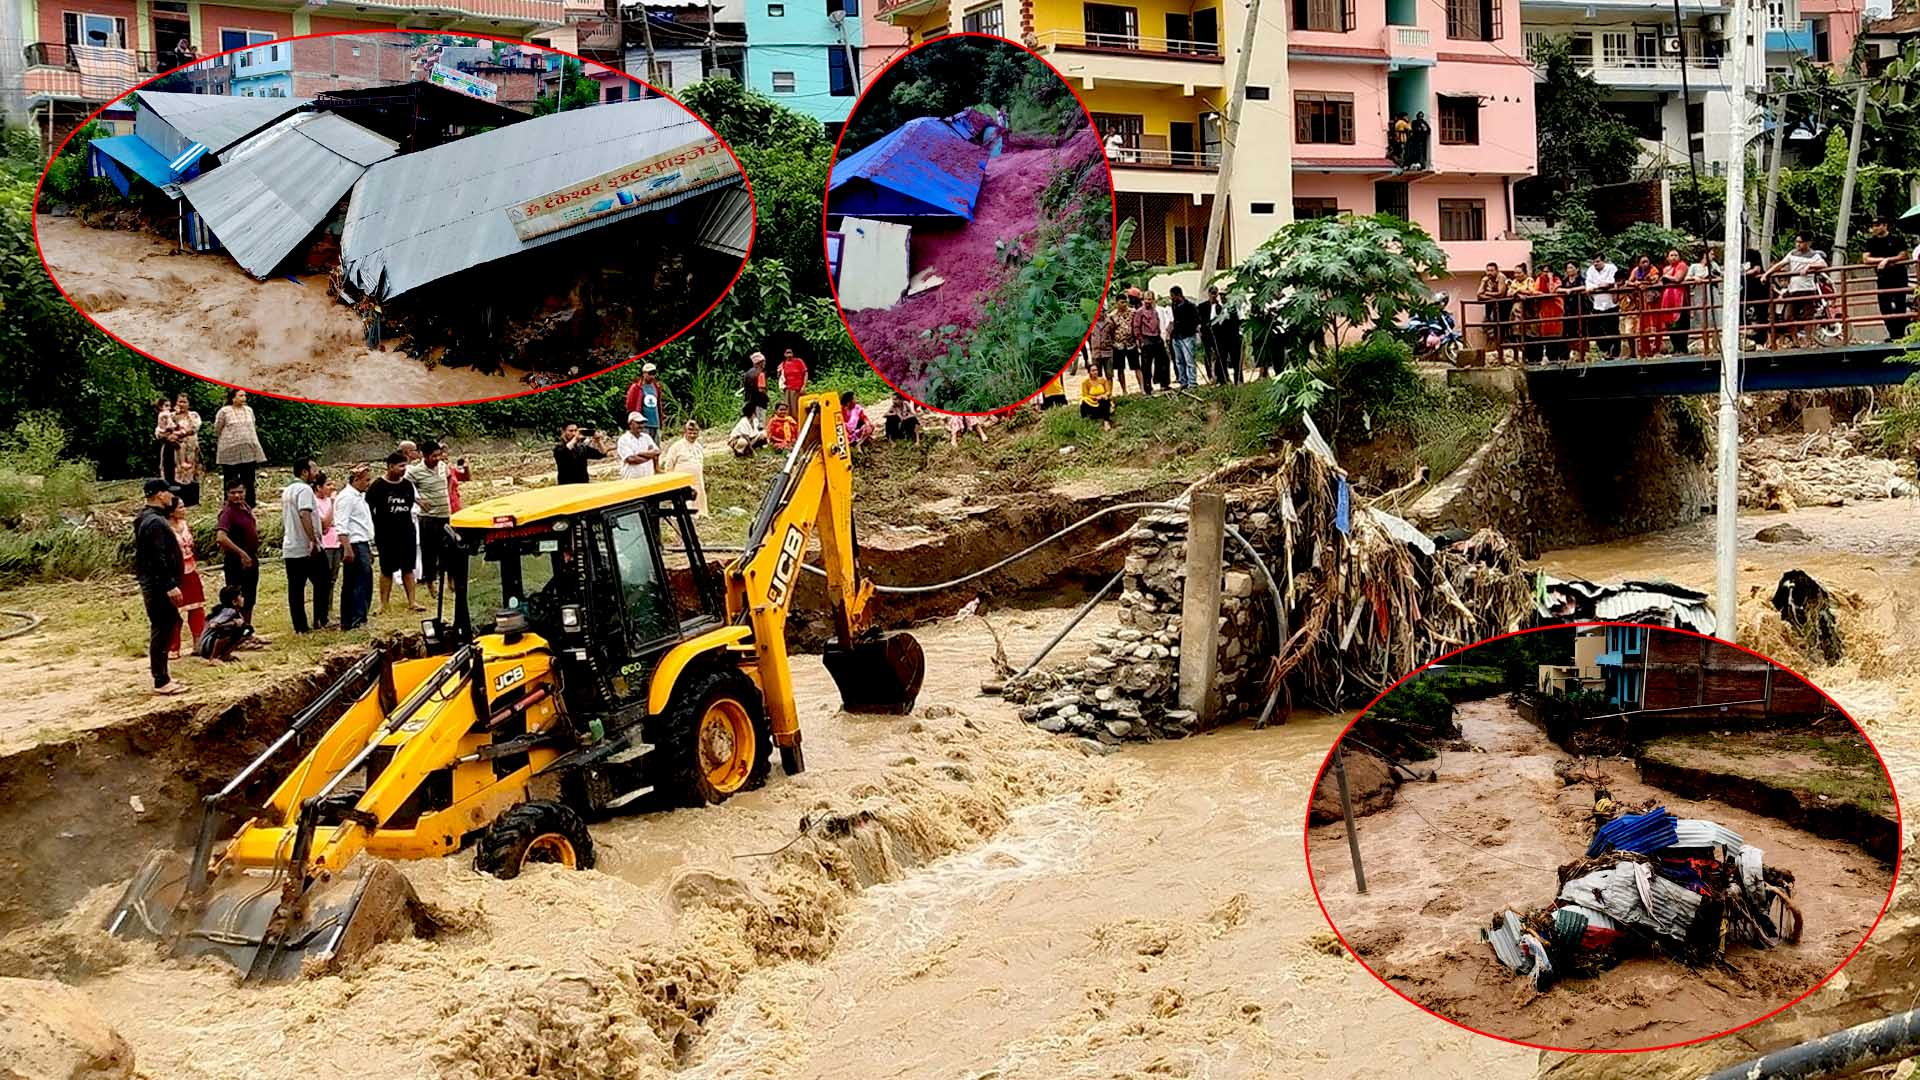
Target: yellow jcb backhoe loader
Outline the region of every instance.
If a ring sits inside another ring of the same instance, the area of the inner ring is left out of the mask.
[[[537,489],[485,501],[454,514],[442,611],[422,625],[429,657],[397,660],[376,648],[294,716],[285,732],[218,791],[206,797],[195,850],[186,857],[160,852],[133,878],[108,921],[115,934],[160,939],[174,955],[221,954],[253,979],[280,979],[332,967],[379,941],[431,928],[407,879],[388,860],[445,856],[472,845],[478,869],[508,878],[536,860],[590,868],[595,854],[585,821],[648,796],[680,805],[714,804],[765,781],[775,746],[789,775],[804,769],[784,623],[812,536],[818,535],[837,635],[825,661],[850,712],[910,712],[925,672],[922,652],[910,634],[878,634],[871,625],[872,586],[860,569],[852,516],[850,455],[838,401],[825,393],[803,398],[801,435],[752,520],[742,555],[718,573],[707,562],[692,524],[690,478],[681,474]],[[265,786],[267,765],[289,748],[305,752],[258,806],[245,800]],[[470,625],[469,603],[492,611],[484,632]]]

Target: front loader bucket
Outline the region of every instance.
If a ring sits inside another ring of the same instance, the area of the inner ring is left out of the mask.
[[[287,875],[262,869],[227,869],[217,876],[197,900],[187,898],[188,858],[163,852],[153,857],[131,881],[105,927],[119,937],[159,940],[171,956],[218,956],[237,967],[248,981],[274,982],[333,971],[380,942],[399,939],[413,933],[430,936],[436,927],[407,880],[391,863],[362,855],[338,874],[323,876],[290,900],[286,894]]]
[[[848,712],[903,715],[912,711],[924,678],[925,658],[917,639],[907,632],[890,632],[862,640],[851,647],[829,645],[823,655],[824,664],[840,690],[844,709]]]

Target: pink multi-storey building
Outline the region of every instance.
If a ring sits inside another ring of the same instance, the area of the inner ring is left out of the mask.
[[[1536,169],[1534,77],[1521,46],[1519,0],[1290,0],[1288,50],[1293,137],[1292,156],[1294,217],[1391,212],[1414,221],[1440,240],[1447,254],[1455,296],[1467,292],[1489,261],[1508,269],[1529,258],[1529,244],[1515,230],[1511,187]],[[1394,148],[1393,122],[1401,115],[1430,129],[1424,141],[1411,136],[1404,153]]]

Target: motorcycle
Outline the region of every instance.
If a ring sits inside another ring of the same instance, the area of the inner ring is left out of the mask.
[[[1410,315],[1407,321],[1397,325],[1396,331],[1412,348],[1415,360],[1428,360],[1451,364],[1456,362],[1464,343],[1464,337],[1446,306],[1449,298],[1444,293],[1435,295],[1436,315]]]

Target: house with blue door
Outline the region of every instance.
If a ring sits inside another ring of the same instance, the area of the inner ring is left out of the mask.
[[[225,58],[232,73],[229,95],[241,97],[287,98],[294,96],[293,63],[294,42],[275,42],[250,47]]]
[[[1624,709],[1641,709],[1645,691],[1645,657],[1647,641],[1647,628],[1642,626],[1610,626],[1603,627],[1604,640],[1602,651],[1594,662],[1600,671],[1604,692],[1609,703]]]
[[[862,81],[859,58],[863,41],[860,0],[746,0],[745,21],[747,35],[745,83],[785,105],[820,119],[835,138],[857,98]]]

